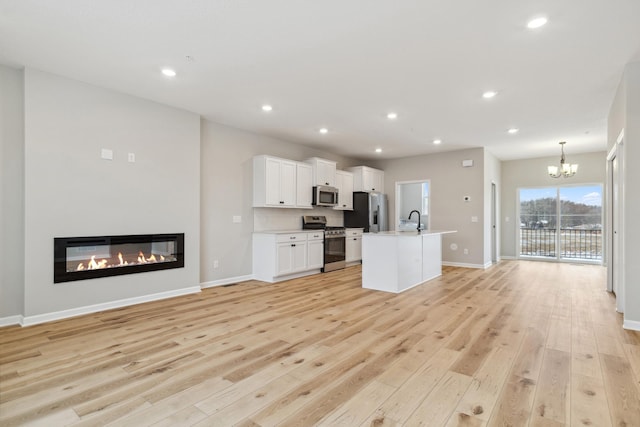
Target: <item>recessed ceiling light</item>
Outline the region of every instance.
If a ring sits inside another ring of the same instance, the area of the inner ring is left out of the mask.
[[[482,94],[483,98],[488,99],[495,97],[497,94],[497,92],[495,91],[487,91]]]
[[[266,104],[261,107],[263,111],[268,112],[272,111],[273,107],[270,105]]]
[[[435,139],[434,141],[433,139],[433,144],[437,145],[442,143],[443,142],[439,139]]]
[[[511,128],[506,131],[510,134],[515,134],[520,130],[517,128]]]
[[[397,113],[393,112],[389,112],[387,115],[387,118],[391,120],[393,120],[397,119],[398,116]]]
[[[319,131],[319,133],[323,134],[327,134],[328,133],[328,129],[326,128],[321,128]]]
[[[163,68],[161,71],[163,75],[167,76],[168,77],[174,77],[176,76],[176,72],[172,69],[168,68]]]
[[[377,153],[381,153],[382,151],[382,149],[380,148],[376,148],[375,151]]]
[[[532,19],[527,23],[527,27],[531,29],[534,29],[539,28],[545,25],[548,21],[549,20],[545,17],[537,17],[533,19]]]

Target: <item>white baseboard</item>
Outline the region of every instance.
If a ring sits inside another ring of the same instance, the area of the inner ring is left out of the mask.
[[[623,323],[623,328],[629,330],[640,331],[640,321],[624,320]]]
[[[499,260],[501,259],[510,260],[514,260],[519,259],[515,256],[508,256],[502,255],[499,259]]]
[[[463,263],[451,262],[443,261],[442,264],[444,266],[448,266],[459,267],[468,268],[485,269],[489,266],[493,265],[490,262],[487,266],[480,264],[471,264]]]
[[[200,283],[201,288],[206,288],[231,284],[255,279],[253,275],[245,275],[243,276],[239,276],[228,278],[211,281]]]
[[[28,326],[53,321],[102,311],[137,304],[165,299],[188,294],[197,293],[202,290],[198,285],[191,287],[136,297],[119,300],[60,311],[31,316],[25,316],[20,323],[23,326]]]
[[[23,316],[21,315],[12,315],[14,316],[9,316],[1,318],[0,319],[0,327],[8,326],[13,325],[21,325],[23,321]]]

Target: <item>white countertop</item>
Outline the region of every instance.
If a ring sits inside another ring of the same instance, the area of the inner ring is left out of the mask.
[[[309,233],[322,232],[325,230],[319,229],[315,230],[311,229],[299,229],[295,230],[283,230],[261,231],[257,231],[253,233],[256,234],[284,234],[303,233]]]
[[[416,231],[399,231],[396,230],[392,231],[383,231],[375,233],[364,233],[363,236],[387,236],[416,237],[427,235],[439,235],[452,233],[456,233],[458,230],[423,230],[419,233]]]

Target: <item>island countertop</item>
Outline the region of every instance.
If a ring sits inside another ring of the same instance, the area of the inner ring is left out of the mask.
[[[442,274],[442,235],[457,232],[453,230],[431,230],[429,231],[391,231],[372,233],[364,233],[362,240],[362,284],[363,288],[399,293],[439,276]]]
[[[439,235],[452,233],[456,233],[458,230],[421,230],[418,234],[417,230],[409,231],[383,231],[371,233],[366,233],[362,236],[390,236],[413,237],[417,237],[427,235]]]

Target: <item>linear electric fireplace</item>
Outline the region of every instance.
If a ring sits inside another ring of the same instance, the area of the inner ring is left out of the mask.
[[[54,283],[80,280],[184,267],[184,233],[173,234],[124,235],[116,236],[80,237],[54,238]]]

